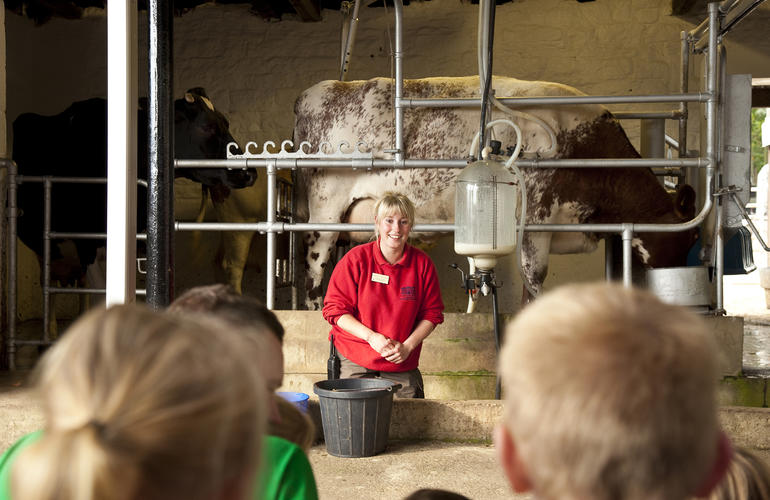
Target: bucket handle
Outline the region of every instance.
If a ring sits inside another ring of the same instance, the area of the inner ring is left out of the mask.
[[[386,390],[391,392],[399,390],[402,386],[402,384],[394,384],[388,387],[366,388],[352,388],[354,389],[336,388],[330,390],[333,392],[370,392]]]

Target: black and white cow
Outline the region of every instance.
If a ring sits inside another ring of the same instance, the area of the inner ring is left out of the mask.
[[[43,116],[32,113],[21,114],[13,123],[13,160],[17,163],[20,175],[34,176],[106,177],[106,100],[97,98],[73,103],[65,111],[53,116]],[[193,88],[174,103],[175,157],[179,159],[225,159],[227,143],[234,142],[226,117],[215,109],[203,88]],[[52,197],[52,231],[102,233],[106,232],[106,190],[104,185],[71,184],[54,186]],[[94,261],[97,248],[104,246],[104,240],[80,240],[52,242],[51,278],[63,284],[83,283],[86,267]],[[43,253],[43,197],[41,183],[22,183],[19,187],[18,202],[21,213],[18,226],[18,237],[41,258]],[[256,171],[196,168],[175,170],[175,175],[190,178],[223,197],[233,188],[240,188],[252,185],[256,178]],[[138,120],[138,177],[147,177],[147,112],[140,108]],[[146,226],[147,203],[140,197],[137,224],[141,232]],[[146,191],[140,188],[140,196]]]
[[[694,192],[689,186],[672,199],[649,168],[579,168],[561,169],[523,168],[528,195],[527,222],[532,224],[636,222],[657,223],[679,223],[694,216]],[[371,221],[371,209],[358,210],[387,190],[399,190],[415,202],[419,223],[445,223],[453,221],[456,169],[395,169],[367,171],[344,169],[301,169],[302,185],[305,190],[309,222],[324,223],[355,219],[355,212],[363,213],[365,222]],[[316,146],[325,140],[331,143],[365,141],[377,157],[389,159],[394,142],[393,86],[391,79],[377,78],[366,81],[323,81],[303,92],[295,104],[295,144],[305,140]],[[639,156],[619,124],[605,107],[597,105],[573,105],[565,106],[530,106],[522,110],[545,121],[555,132],[558,144],[553,158],[635,158]],[[480,126],[478,109],[423,108],[406,110],[404,122],[405,157],[418,159],[467,158],[471,141]],[[535,291],[539,291],[546,276],[549,254],[591,252],[604,235],[578,232],[563,233],[527,232],[522,243],[522,264],[524,277]],[[694,231],[674,233],[639,233],[632,242],[636,259],[650,268],[683,265],[695,237]],[[307,305],[311,310],[321,307],[323,270],[330,258],[339,233],[316,232],[306,235]],[[479,95],[479,77],[437,78],[404,81],[404,97],[470,97]],[[495,77],[492,84],[497,97],[573,96],[585,94],[571,87],[556,83]],[[541,126],[530,120],[512,117],[521,129],[525,153],[541,155],[550,148],[550,138]],[[494,134],[504,147],[516,145],[511,127],[498,126]],[[507,117],[495,109],[492,119]]]

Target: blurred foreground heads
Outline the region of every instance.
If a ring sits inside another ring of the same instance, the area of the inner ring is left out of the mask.
[[[195,323],[180,318],[153,312],[138,306],[121,306],[91,312],[75,323],[41,360],[35,383],[42,398],[46,426],[20,454],[12,470],[11,489],[13,498],[30,500],[45,499],[230,499],[247,498],[252,493],[261,454],[261,441],[266,419],[264,383],[253,361],[255,354],[253,343],[237,333],[219,329],[197,319]]]
[[[505,403],[504,423],[496,430],[495,440],[504,471],[516,492],[533,491],[540,500],[577,499],[609,500],[662,499],[678,500],[708,493],[725,472],[731,449],[718,424],[715,393],[718,376],[715,348],[702,320],[686,309],[664,304],[649,292],[603,283],[566,286],[547,294],[525,308],[508,327],[499,360]]]

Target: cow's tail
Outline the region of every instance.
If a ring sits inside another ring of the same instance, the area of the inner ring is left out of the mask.
[[[208,200],[210,195],[208,186],[202,184],[201,201],[198,213],[195,219],[195,223],[200,223],[204,221]],[[197,230],[192,232],[192,248],[198,248],[200,244],[201,238],[201,231]]]
[[[309,181],[309,173],[304,169],[300,168],[293,171],[294,198],[295,202],[294,209],[295,218],[297,222],[309,222],[309,214],[308,193],[307,184]]]

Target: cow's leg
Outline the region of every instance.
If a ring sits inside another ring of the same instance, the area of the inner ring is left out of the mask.
[[[522,243],[522,278],[523,282],[522,305],[528,303],[541,293],[544,281],[547,275],[550,249],[552,233],[537,232],[539,233],[525,233]]]
[[[242,294],[242,282],[244,271],[248,257],[254,232],[238,231],[234,232],[228,231],[224,231],[222,235],[223,254],[221,264],[222,269],[225,274],[227,282],[238,294]]]
[[[305,235],[306,251],[306,288],[307,294],[306,299],[306,303],[308,310],[321,310],[323,303],[323,292],[322,285],[325,269],[329,262],[337,240],[339,233],[335,232],[310,232]]]

